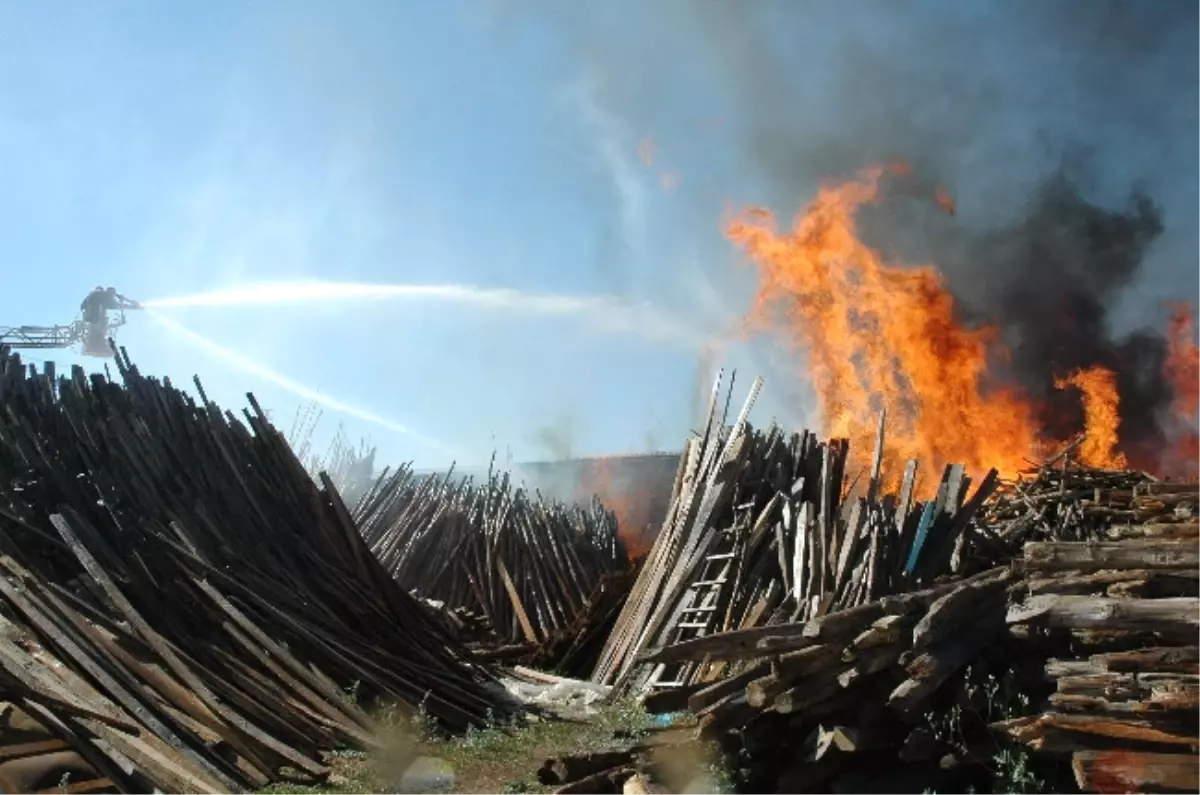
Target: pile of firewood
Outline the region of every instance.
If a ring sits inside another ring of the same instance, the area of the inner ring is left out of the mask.
[[[768,786],[780,776],[803,777],[805,788],[819,791],[854,766],[848,755],[870,749],[874,758],[889,748],[895,757],[911,731],[904,726],[925,714],[944,683],[960,672],[1003,632],[1008,590],[1013,587],[1013,572],[1002,567],[834,612],[803,622],[781,624],[710,636],[649,652],[644,661],[659,664],[689,662],[725,663],[727,677],[686,689],[686,708],[699,719],[700,736],[720,742],[735,768],[753,762],[748,778],[758,786]],[[835,748],[826,746],[831,726],[841,731]],[[667,698],[648,698],[648,708],[658,712]]]
[[[873,467],[861,484],[846,478],[848,445],[843,439],[821,443],[808,431],[787,435],[775,425],[764,433],[751,429],[746,420],[762,381],[756,381],[737,421],[730,426],[717,407],[721,378],[717,378],[703,435],[690,441],[681,462],[670,509],[592,677],[597,683],[614,683],[625,692],[684,690],[723,675],[723,666],[699,662],[646,664],[639,656],[644,649],[682,644],[714,634],[814,619],[927,583],[946,572],[971,573],[991,564],[988,538],[967,531],[975,514],[999,483],[994,470],[974,488],[961,466],[946,467],[933,500],[916,501],[917,462],[908,462],[897,494],[883,494],[885,480],[881,468],[885,423],[880,417]]]
[[[1196,790],[1198,683],[1196,641],[1200,618],[1197,596],[1197,484],[1162,483],[1141,472],[1094,470],[1071,462],[1073,446],[1012,482],[987,473],[972,494],[962,467],[947,467],[933,500],[914,502],[915,463],[908,463],[898,495],[885,495],[879,461],[885,427],[881,418],[874,466],[861,486],[845,480],[845,443],[817,444],[809,434],[755,433],[745,421],[758,385],[731,427],[711,407],[707,429],[683,456],[670,512],[592,678],[641,697],[651,713],[688,712],[697,719],[699,736],[717,742],[750,791],[900,791],[990,789],[1030,785],[1003,776],[1035,776],[1019,753],[1030,752],[1039,772],[1093,791]],[[1013,694],[1001,710],[999,690]]]
[[[396,581],[416,596],[437,602],[463,626],[463,638],[497,652],[507,644],[507,651],[499,655],[515,659],[532,655],[547,662],[551,646],[564,654],[574,640],[611,624],[613,587],[601,588],[606,577],[629,569],[625,551],[617,536],[616,517],[595,499],[586,507],[550,502],[513,485],[508,474],[491,474],[479,485],[469,478],[456,481],[452,471],[439,477],[419,478],[406,466],[384,474],[358,504],[353,514],[372,552]]]
[[[1200,489],[1194,484],[1145,483],[1095,496],[1084,509],[1099,507],[1122,523],[1103,530],[1105,540],[1085,542],[1035,542],[1025,545],[1023,565],[1029,573],[1022,600],[1009,607],[1008,618],[1014,634],[1026,642],[1028,655],[1045,660],[1045,676],[1055,687],[1041,713],[997,723],[994,728],[1035,751],[1070,756],[1076,783],[1086,791],[1197,791],[1198,711],[1200,707],[1200,655],[1196,644],[1200,628],[1200,525],[1197,518]]]
[[[1125,470],[1102,470],[1072,464],[1071,453],[1083,441],[1081,437],[1038,468],[1023,473],[1014,481],[1001,481],[994,495],[983,508],[978,521],[987,528],[988,537],[1003,545],[1007,555],[1019,557],[1023,543],[1032,540],[1084,540],[1105,538],[1109,528],[1134,523],[1152,525],[1141,533],[1151,536],[1170,531],[1157,529],[1157,525],[1175,523],[1176,508],[1182,506],[1186,512],[1187,492],[1196,490],[1195,484],[1163,484],[1144,472]],[[1151,493],[1157,496],[1152,500],[1146,499]],[[1140,488],[1143,498],[1136,499]]]
[[[285,779],[318,780],[328,774],[321,753],[340,745],[372,746],[372,721],[356,702],[371,699],[421,709],[448,729],[463,729],[515,710],[490,671],[478,665],[372,557],[334,487],[316,485],[253,400],[242,421],[208,401],[197,381],[202,403],[166,383],[142,376],[122,354],[115,360],[124,384],[74,368],[70,378],[56,378],[52,365],[43,374],[0,351],[0,657],[0,689],[7,700],[66,743],[100,775],[121,791],[237,791]]]

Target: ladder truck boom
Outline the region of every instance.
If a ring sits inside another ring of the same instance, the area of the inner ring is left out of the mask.
[[[82,302],[80,316],[68,325],[39,326],[29,325],[0,327],[0,346],[18,350],[70,349],[78,345],[80,354],[89,356],[110,357],[113,351],[107,340],[114,337],[117,329],[126,323],[125,310],[142,308],[140,304],[119,294],[112,288],[96,287]]]
[[[68,348],[82,340],[81,321],[70,325],[42,326],[25,325],[13,327],[0,327],[0,344],[15,349],[47,349]]]

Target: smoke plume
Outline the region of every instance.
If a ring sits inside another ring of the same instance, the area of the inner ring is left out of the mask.
[[[702,117],[720,117],[721,132],[682,174],[680,194],[687,235],[702,239],[718,227],[723,200],[769,205],[784,218],[800,209],[822,179],[848,177],[867,165],[903,161],[914,175],[862,219],[867,242],[902,261],[938,265],[967,320],[997,324],[1012,355],[997,374],[1016,380],[1036,403],[1048,435],[1080,426],[1079,398],[1055,389],[1055,377],[1097,364],[1116,372],[1122,410],[1121,445],[1136,465],[1164,442],[1164,415],[1175,391],[1166,378],[1166,300],[1194,301],[1199,290],[1197,240],[1197,4],[1181,0],[1132,3],[1115,0],[1006,0],[977,5],[928,0],[901,3],[860,0],[849,15],[842,4],[781,0],[587,4],[555,16],[542,3],[526,0],[509,8],[538,9],[537,20],[554,28],[579,73],[591,75],[604,88],[594,96],[606,112],[655,139],[655,158],[701,145]],[[719,293],[735,281],[725,256],[712,255],[704,271]],[[955,198],[951,218],[932,199],[938,190]]]
[[[1160,425],[1173,394],[1165,371],[1166,339],[1152,327],[1116,334],[1108,317],[1122,294],[1134,284],[1148,252],[1164,231],[1161,208],[1148,196],[1135,190],[1123,209],[1106,209],[1086,200],[1068,174],[1060,170],[1049,177],[1033,195],[1027,215],[1011,225],[976,237],[967,249],[972,272],[978,273],[992,299],[978,308],[994,308],[1012,357],[1010,370],[1039,409],[1041,427],[1053,438],[1065,439],[1082,426],[1082,409],[1076,395],[1055,388],[1055,377],[1099,366],[1116,373],[1121,415],[1120,446],[1134,462],[1152,468],[1165,439]],[[1158,328],[1165,329],[1166,311],[1156,318]]]

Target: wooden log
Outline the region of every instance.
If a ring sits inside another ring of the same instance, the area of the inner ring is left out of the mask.
[[[911,630],[915,622],[912,616],[902,615],[893,615],[884,617],[876,621],[867,629],[854,638],[850,645],[855,649],[862,650],[899,643]]]
[[[1196,756],[1192,754],[1166,754],[1119,750],[1115,751],[1079,751],[1072,755],[1072,768],[1077,786],[1084,792],[1108,793],[1193,792],[1200,790],[1200,781]]]
[[[697,714],[704,712],[711,705],[732,694],[743,690],[752,682],[770,673],[771,669],[770,664],[764,663],[753,667],[739,674],[722,679],[705,686],[689,697],[687,706],[690,711]]]
[[[915,625],[912,635],[913,650],[922,650],[942,641],[966,624],[978,618],[977,611],[997,593],[1006,587],[1011,578],[1007,572],[995,579],[982,583],[965,585],[942,596],[933,602],[926,613]]]
[[[971,626],[919,655],[906,666],[909,678],[896,687],[889,696],[887,702],[889,707],[903,714],[914,715],[948,678],[975,658],[981,649],[993,641],[1004,626],[1004,594],[992,595],[990,602],[979,606],[975,621]]]
[[[1194,675],[1150,672],[1132,673],[1105,672],[1082,674],[1060,677],[1056,683],[1058,693],[1068,695],[1092,696],[1111,701],[1147,701],[1158,705],[1159,710],[1200,710],[1200,677]]]
[[[898,661],[905,649],[904,645],[898,644],[883,646],[876,646],[863,650],[853,650],[848,656],[851,667],[838,675],[838,683],[843,689],[848,688],[862,680],[888,668]]]
[[[793,714],[832,698],[844,690],[838,678],[846,672],[853,669],[853,664],[839,666],[803,679],[774,697],[772,709],[781,714]]]
[[[1143,599],[1118,599],[1099,597],[1046,594],[1009,607],[1007,623],[1021,623],[1036,621],[1045,626],[1070,629],[1097,629],[1154,632],[1176,637],[1194,639],[1200,627],[1200,599],[1191,598]]]
[[[766,707],[772,703],[776,697],[788,690],[794,680],[784,679],[772,674],[768,674],[748,683],[745,688],[745,702],[755,708],[761,709]]]
[[[1025,545],[1024,562],[1028,568],[1038,570],[1070,570],[1089,571],[1126,568],[1143,569],[1194,569],[1200,566],[1200,547],[1195,540],[1154,539],[1131,539],[1113,542],[1032,542]]]
[[[566,784],[552,791],[559,795],[616,795],[623,792],[623,788],[626,781],[636,774],[636,770],[632,767],[617,766],[613,768],[595,773]]]
[[[842,655],[842,645],[837,643],[824,643],[781,655],[772,660],[771,669],[773,675],[785,681],[797,679],[815,673],[840,660]]]
[[[885,597],[877,601],[809,622],[775,625],[702,637],[670,646],[648,650],[640,659],[644,662],[678,662],[692,660],[732,660],[751,659],[803,649],[827,638],[849,640],[884,615],[903,615],[926,609],[933,601],[965,584],[983,583],[1006,576],[1006,567],[988,570],[964,579],[934,585],[928,588],[900,595]]]
[[[1088,749],[1096,742],[1138,743],[1144,746],[1164,746],[1183,750],[1195,748],[1196,742],[1195,732],[1145,718],[1102,715],[1080,715],[1051,712],[1038,715],[992,723],[992,729],[1006,734],[1036,751],[1068,752]]]
[[[544,785],[558,785],[570,783],[598,773],[611,770],[616,767],[631,765],[636,755],[649,749],[649,746],[637,746],[633,748],[592,752],[554,757],[545,760],[537,772],[538,781]]]
[[[1146,648],[1128,652],[1118,652],[1094,655],[1090,658],[1092,662],[1107,671],[1157,671],[1196,675],[1200,673],[1200,648],[1194,645],[1182,647],[1164,647]]]
[[[1127,583],[1145,584],[1157,581],[1173,583],[1181,592],[1168,595],[1191,596],[1200,594],[1200,570],[1184,569],[1151,570],[1145,569],[1126,569],[1122,570],[1107,570],[1087,573],[1071,572],[1028,580],[1025,587],[1030,595],[1039,595],[1047,593],[1089,595],[1099,595],[1107,592],[1112,586]]]
[[[1175,597],[1200,597],[1200,572],[1187,572],[1181,575],[1166,571],[1156,571],[1145,577],[1115,583],[1106,588],[1106,594],[1111,597],[1122,598],[1157,599]]]

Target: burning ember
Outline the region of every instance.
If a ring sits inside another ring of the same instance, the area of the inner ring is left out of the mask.
[[[860,465],[872,454],[879,413],[886,410],[885,472],[898,478],[904,460],[915,459],[935,473],[948,463],[962,463],[979,475],[992,466],[1009,478],[1052,448],[1066,442],[1060,428],[1049,434],[1039,420],[1041,405],[1023,388],[1000,380],[997,365],[1010,357],[997,326],[970,327],[962,322],[955,297],[936,268],[889,262],[861,239],[855,215],[862,206],[879,202],[883,178],[905,173],[904,166],[869,169],[850,182],[824,185],[787,231],[780,230],[771,211],[753,206],[728,222],[725,235],[746,252],[757,269],[760,284],[747,322],[751,329],[777,329],[804,354],[819,403],[823,435],[848,438]],[[1078,391],[1085,437],[1077,455],[1086,463],[1098,467],[1124,468],[1127,459],[1119,448],[1121,420],[1117,373],[1099,363],[1052,374],[1057,389]],[[1189,307],[1176,310],[1165,376],[1174,385],[1175,411],[1190,428],[1192,470],[1197,457],[1195,428],[1200,377]],[[939,187],[931,198],[953,215],[953,197]]]

